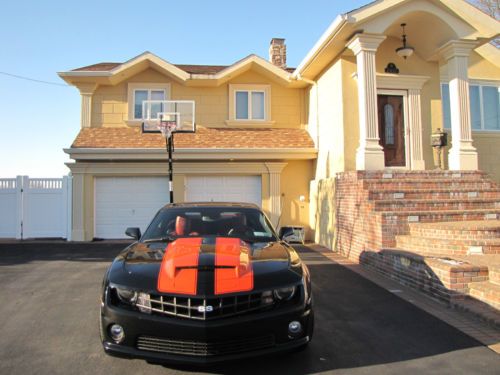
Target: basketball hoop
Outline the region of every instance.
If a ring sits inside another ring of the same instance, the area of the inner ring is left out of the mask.
[[[161,133],[165,139],[168,156],[168,165],[169,187],[170,203],[173,203],[173,169],[174,133],[194,133],[196,129],[195,122],[195,102],[191,100],[145,100],[142,104],[142,133]]]
[[[159,129],[164,138],[169,139],[171,138],[172,134],[177,128],[177,117],[176,115],[166,114],[160,114],[160,118],[158,126]]]

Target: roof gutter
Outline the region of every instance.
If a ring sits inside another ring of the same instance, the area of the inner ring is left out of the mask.
[[[293,78],[300,76],[303,72],[315,59],[324,49],[338,33],[346,23],[350,22],[350,17],[346,14],[338,15],[329,27],[323,34],[313,47],[298,66],[292,75]]]

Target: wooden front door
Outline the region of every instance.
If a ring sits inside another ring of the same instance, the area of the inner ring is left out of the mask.
[[[385,166],[390,167],[402,167],[406,166],[405,146],[404,117],[404,105],[403,96],[393,95],[378,95],[378,115],[379,129],[380,145],[383,147],[385,159]]]

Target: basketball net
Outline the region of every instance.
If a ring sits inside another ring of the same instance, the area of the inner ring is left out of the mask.
[[[164,138],[168,139],[171,138],[172,132],[175,130],[177,126],[177,122],[174,120],[160,120],[159,123],[158,127]]]

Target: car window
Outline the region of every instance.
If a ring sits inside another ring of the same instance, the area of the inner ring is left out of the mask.
[[[206,236],[227,237],[236,237],[251,241],[275,241],[277,237],[274,230],[266,217],[260,210],[252,208],[230,207],[186,207],[182,208],[164,208],[157,214],[144,234],[142,240],[170,237],[202,237]]]

